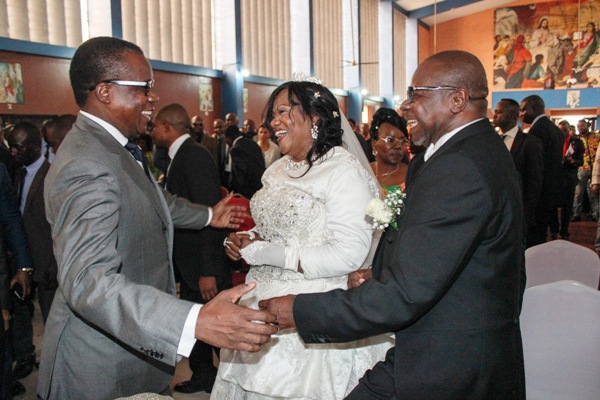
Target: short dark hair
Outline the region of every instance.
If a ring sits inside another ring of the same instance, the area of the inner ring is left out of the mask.
[[[120,79],[122,73],[126,70],[127,66],[124,56],[127,53],[133,53],[143,55],[143,51],[135,44],[121,39],[110,37],[97,37],[88,40],[79,46],[75,53],[71,62],[69,75],[76,102],[80,107],[84,107],[87,101],[87,97],[92,87],[103,81],[116,79]]]
[[[542,113],[544,113],[545,108],[545,104],[543,99],[540,96],[536,95],[531,95],[525,98],[524,98],[522,102],[523,102],[532,108],[534,111],[539,113],[538,115]]]
[[[11,130],[9,135],[13,135],[19,132],[23,131],[26,136],[26,142],[37,145],[41,147],[42,143],[42,138],[40,130],[36,125],[30,122],[24,121],[25,122],[20,122],[15,125]]]
[[[301,81],[288,81],[276,88],[271,95],[265,108],[264,117],[265,123],[270,131],[273,133],[271,122],[274,118],[273,109],[275,100],[278,95],[286,89],[288,92],[288,100],[291,106],[299,106],[304,114],[310,119],[314,116],[318,117],[317,125],[318,131],[318,135],[308,152],[306,160],[310,169],[313,163],[313,159],[319,158],[325,155],[331,148],[342,145],[342,137],[343,131],[341,127],[341,114],[337,100],[330,90],[324,86],[315,82]]]
[[[241,135],[241,132],[238,126],[234,125],[230,125],[225,129],[224,136],[236,139],[235,138]]]
[[[520,106],[518,102],[516,100],[509,98],[504,98],[499,101],[499,102],[504,104],[506,108],[505,107],[505,112],[509,113],[510,114],[517,120],[519,115],[520,110]]]
[[[375,113],[372,118],[370,130],[370,134],[373,140],[378,140],[378,133],[380,126],[384,123],[388,123],[392,125],[401,130],[406,137],[408,137],[408,132],[407,127],[406,120],[400,116],[399,116],[397,112],[391,108],[381,107]]]

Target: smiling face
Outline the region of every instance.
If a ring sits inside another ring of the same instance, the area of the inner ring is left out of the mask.
[[[400,129],[389,123],[384,123],[379,127],[378,134],[378,140],[375,141],[373,146],[377,153],[377,160],[385,164],[397,165],[401,162],[407,152],[408,140]]]
[[[298,162],[305,160],[313,142],[311,135],[312,120],[309,116],[305,114],[299,105],[291,105],[288,96],[288,90],[284,88],[277,96],[274,101],[272,110],[273,118],[270,123],[275,133],[279,147],[282,153],[290,156],[293,160]]]
[[[108,122],[114,126],[129,139],[136,140],[139,134],[145,132],[146,124],[151,120],[155,105],[159,98],[152,88],[147,95],[144,87],[130,86],[122,86],[110,83],[101,83],[98,90],[106,97],[105,102],[108,115],[104,115]],[[127,80],[144,82],[153,79],[153,73],[149,63],[143,55],[129,52],[125,54],[123,62],[126,66],[121,73],[118,80]]]
[[[410,98],[408,98],[402,103],[401,108],[404,112],[407,120],[407,126],[411,135],[411,139],[414,144],[418,146],[429,146],[429,144],[434,143],[445,133],[450,131],[448,124],[451,115],[448,102],[453,90],[415,90]],[[416,71],[413,77],[412,86],[416,87],[437,86],[444,86],[444,84],[436,81],[436,77],[442,75],[443,71],[439,64],[429,62],[421,65]]]

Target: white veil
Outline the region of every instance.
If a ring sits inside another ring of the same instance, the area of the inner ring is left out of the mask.
[[[343,129],[343,134],[342,139],[347,151],[354,155],[367,173],[370,182],[370,186],[373,186],[372,190],[381,197],[381,187],[373,170],[355,133],[352,129],[344,113],[341,113],[341,125]],[[364,269],[371,266],[375,251],[378,246],[382,233],[380,230],[374,229],[372,244],[367,257],[360,269]]]

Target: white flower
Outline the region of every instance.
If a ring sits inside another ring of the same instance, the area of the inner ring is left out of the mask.
[[[339,113],[337,111],[333,111],[333,115],[335,118],[339,117]]]
[[[384,231],[390,225],[396,229],[397,227],[395,218],[401,214],[404,208],[404,204],[403,199],[405,198],[405,194],[399,189],[388,193],[384,200],[377,198],[372,199],[368,204],[366,210],[366,215],[373,219],[373,228]]]
[[[319,98],[321,95],[319,91],[317,91],[314,93],[314,97],[316,98]]]

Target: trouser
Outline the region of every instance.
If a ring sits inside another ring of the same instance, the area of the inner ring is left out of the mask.
[[[565,172],[564,171],[562,193],[562,197],[560,203],[561,215],[560,224],[558,218],[558,210],[550,212],[549,224],[550,232],[554,235],[560,234],[563,239],[568,238],[569,226],[572,213],[572,206],[574,202],[575,189],[577,185],[578,180],[576,175]]]
[[[4,330],[4,324],[2,319],[0,316],[0,395],[0,399],[12,399],[12,371],[13,351],[11,329],[7,331]]]
[[[573,204],[573,216],[580,217],[582,212],[582,208],[584,192],[585,194],[586,192],[590,201],[590,214],[595,217],[597,217],[598,211],[598,198],[591,195],[591,189],[589,183],[591,178],[592,172],[588,170],[579,170],[577,175],[578,179],[577,188],[576,186]]]
[[[23,357],[31,355],[35,352],[35,347],[33,343],[33,329],[32,320],[34,306],[30,294],[24,302],[15,301],[13,307],[12,320],[11,318],[12,326],[13,356],[14,360],[17,360]]]

